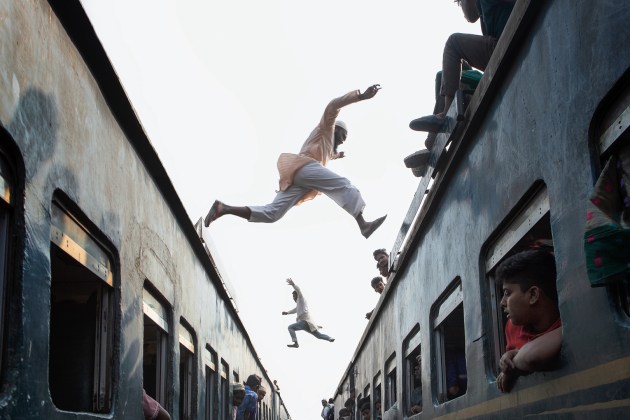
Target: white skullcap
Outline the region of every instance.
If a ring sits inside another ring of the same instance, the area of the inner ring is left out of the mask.
[[[335,126],[341,127],[347,131],[348,130],[346,125],[345,122],[344,122],[340,120],[336,120],[335,122]]]

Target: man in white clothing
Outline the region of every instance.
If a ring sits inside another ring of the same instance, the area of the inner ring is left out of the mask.
[[[288,326],[288,330],[291,336],[293,343],[287,345],[287,347],[298,348],[299,346],[296,335],[296,331],[303,330],[315,336],[316,338],[334,342],[334,339],[327,335],[319,332],[319,328],[322,328],[314,323],[310,315],[308,305],[300,289],[291,278],[287,278],[287,283],[295,289],[292,294],[294,300],[297,304],[295,308],[291,310],[282,312],[282,315],[297,314],[297,322]]]
[[[231,206],[216,199],[204,220],[206,228],[215,220],[225,215],[233,215],[257,223],[274,223],[284,216],[289,209],[322,193],[329,197],[355,218],[362,235],[367,238],[384,222],[386,215],[368,223],[363,216],[365,203],[359,191],[348,179],[337,174],[326,167],[330,160],[343,158],[345,153],[336,149],[345,142],[348,132],[345,122],[336,120],[341,108],[353,103],[373,98],[381,87],[376,84],[369,87],[362,93],[355,90],[331,101],[327,106],[319,123],[306,140],[298,154],[282,153],[279,158],[277,164],[280,177],[279,190],[272,202],[261,206]]]

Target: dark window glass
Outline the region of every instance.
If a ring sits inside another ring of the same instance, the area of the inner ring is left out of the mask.
[[[437,391],[437,402],[442,403],[465,394],[467,390],[467,374],[465,348],[465,334],[461,283],[459,280],[452,291],[439,303],[433,316],[435,351],[435,368]]]
[[[106,253],[81,225],[62,208],[53,202],[52,211],[51,242],[50,256],[51,260],[51,296],[49,374],[49,386],[53,402],[59,409],[77,412],[81,411],[105,413],[111,409],[114,301],[113,278],[111,270],[112,264]]]

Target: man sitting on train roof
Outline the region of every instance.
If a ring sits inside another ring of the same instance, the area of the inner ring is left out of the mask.
[[[562,340],[562,329],[557,297],[555,260],[553,254],[545,250],[529,250],[513,255],[500,264],[496,272],[497,281],[502,282],[503,296],[500,303],[508,318],[505,330],[506,342],[506,351],[500,360],[500,373],[497,378],[497,386],[501,392],[509,392],[519,375],[526,375],[534,371],[548,370],[560,351]]]
[[[455,0],[462,8],[466,20],[472,23],[480,20],[483,35],[456,33],[451,35],[446,42],[443,53],[442,74],[440,94],[444,97],[444,107],[441,112],[418,118],[410,122],[410,128],[417,131],[439,132],[444,124],[447,112],[460,85],[463,59],[474,68],[484,70],[488,64],[499,38],[503,31],[514,6],[515,0]]]
[[[455,33],[449,37],[444,47],[443,56],[442,71],[438,72],[440,85],[438,98],[435,105],[433,114],[414,119],[408,124],[412,130],[430,132],[425,141],[425,148],[407,156],[404,160],[406,167],[411,168],[415,176],[424,176],[427,170],[432,149],[436,139],[436,134],[441,131],[446,120],[446,116],[458,89],[465,90],[475,89],[480,79],[479,72],[472,70],[462,70],[472,67],[485,71],[499,38],[503,31],[514,6],[515,0],[455,0],[462,9],[466,20],[473,23],[480,19],[482,35]]]

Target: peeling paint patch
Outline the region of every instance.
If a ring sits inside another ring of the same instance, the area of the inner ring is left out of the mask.
[[[13,100],[14,102],[12,107],[15,108],[17,105],[17,101],[20,96],[20,86],[19,81],[15,73],[13,73],[12,78],[12,90]]]

